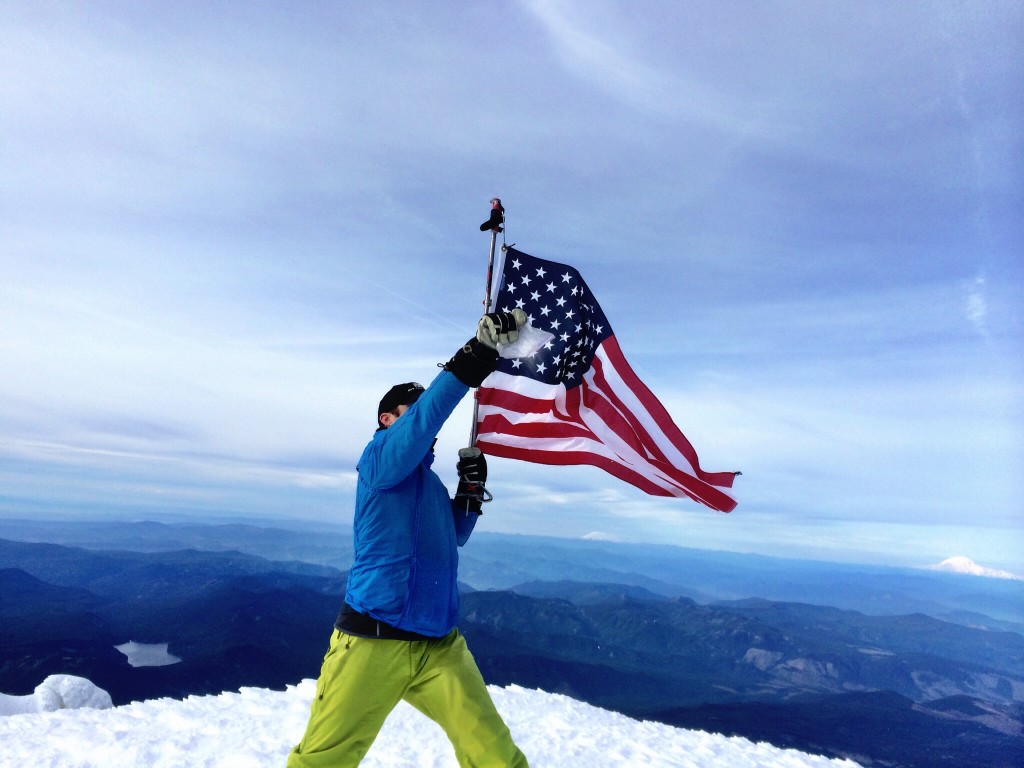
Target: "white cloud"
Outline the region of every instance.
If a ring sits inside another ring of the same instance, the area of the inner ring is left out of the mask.
[[[1021,492],[1020,263],[1012,209],[1021,106],[1005,97],[1019,80],[1018,8],[985,13],[914,6],[876,12],[795,5],[737,16],[724,5],[557,3],[490,6],[327,8],[315,14],[274,7],[200,9],[189,4],[91,9],[36,3],[4,6],[4,172],[0,177],[0,466],[28,504],[79,493],[98,504],[160,499],[257,511],[262,503],[348,514],[347,485],[381,392],[398,380],[427,380],[475,326],[484,280],[486,200],[498,193],[510,211],[509,243],[580,268],[601,299],[629,359],[690,437],[708,470],[742,469],[736,517],[702,516],[702,508],[645,497],[594,469],[494,462],[502,507],[486,524],[527,532],[662,537],[688,527],[707,540],[742,529],[732,521],[776,515],[792,524],[761,527],[763,547],[777,547],[798,522],[869,526],[889,516],[940,533],[966,509],[986,509],[979,526],[999,531],[1016,519]],[[466,440],[469,415],[465,404],[439,441],[439,468]],[[883,535],[865,527],[865,540],[886,548]]]
[[[967,291],[965,313],[967,319],[979,335],[984,339],[989,340],[989,333],[987,325],[987,308],[986,279],[983,273],[973,279],[967,286]]]

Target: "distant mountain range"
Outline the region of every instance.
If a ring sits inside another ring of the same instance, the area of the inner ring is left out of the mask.
[[[460,580],[473,588],[507,590],[528,582],[572,580],[636,586],[665,597],[685,596],[699,603],[760,597],[768,600],[826,605],[876,615],[921,613],[953,623],[1024,633],[1024,582],[938,571],[797,560],[666,546],[495,534],[477,532],[461,552]],[[25,542],[45,542],[99,550],[129,550],[137,552],[210,551],[237,551],[280,562],[291,561],[323,565],[345,571],[352,563],[352,540],[348,527],[275,528],[241,524],[227,525],[19,520],[0,519],[0,537]]]
[[[1006,628],[1020,626],[1022,584],[927,572],[919,573],[609,543],[476,536],[463,553],[463,607],[460,625],[488,682],[542,688],[636,716],[855,759],[865,766],[1016,766],[1024,764],[1024,634]],[[125,526],[120,548],[101,550],[0,540],[0,692],[24,695],[49,674],[80,674],[110,692],[115,702],[260,686],[274,689],[316,675],[344,589],[344,571],[303,560],[303,544],[325,548],[345,542],[293,532],[213,527],[204,546],[285,552],[298,556],[285,562],[238,551],[128,551],[133,547],[158,548],[154,544],[200,543],[202,527]],[[129,641],[167,644],[180,663],[159,667],[131,667],[115,646]],[[118,526],[90,528],[91,545],[115,545]],[[827,591],[842,604],[782,599],[778,595],[823,596]],[[926,604],[930,610],[900,614],[878,608]],[[850,609],[849,602],[871,605],[878,613]]]

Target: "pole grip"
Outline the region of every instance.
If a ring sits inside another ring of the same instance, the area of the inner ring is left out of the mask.
[[[490,313],[492,308],[492,301],[491,290],[496,244],[497,232],[493,231],[491,233],[488,264],[484,300],[484,314]],[[479,411],[479,389],[475,388],[473,392],[474,402],[472,416],[472,421],[468,446],[474,448],[477,436],[477,427]]]

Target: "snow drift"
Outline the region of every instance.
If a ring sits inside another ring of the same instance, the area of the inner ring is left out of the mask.
[[[109,694],[84,678],[68,675],[50,675],[36,688],[33,694],[18,696],[0,694],[0,715],[9,715],[26,713],[49,712],[64,709],[76,709],[85,708],[106,709],[112,707],[112,700]]]

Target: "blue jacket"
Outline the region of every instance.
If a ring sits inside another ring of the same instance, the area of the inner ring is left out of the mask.
[[[458,548],[467,541],[476,524],[477,514],[456,511],[445,486],[431,468],[434,458],[431,448],[441,427],[469,389],[449,371],[442,371],[409,409],[387,429],[377,431],[359,459],[354,526],[354,563],[348,575],[346,603],[355,609],[399,629],[436,637],[447,635],[456,625],[459,605],[457,586]]]

